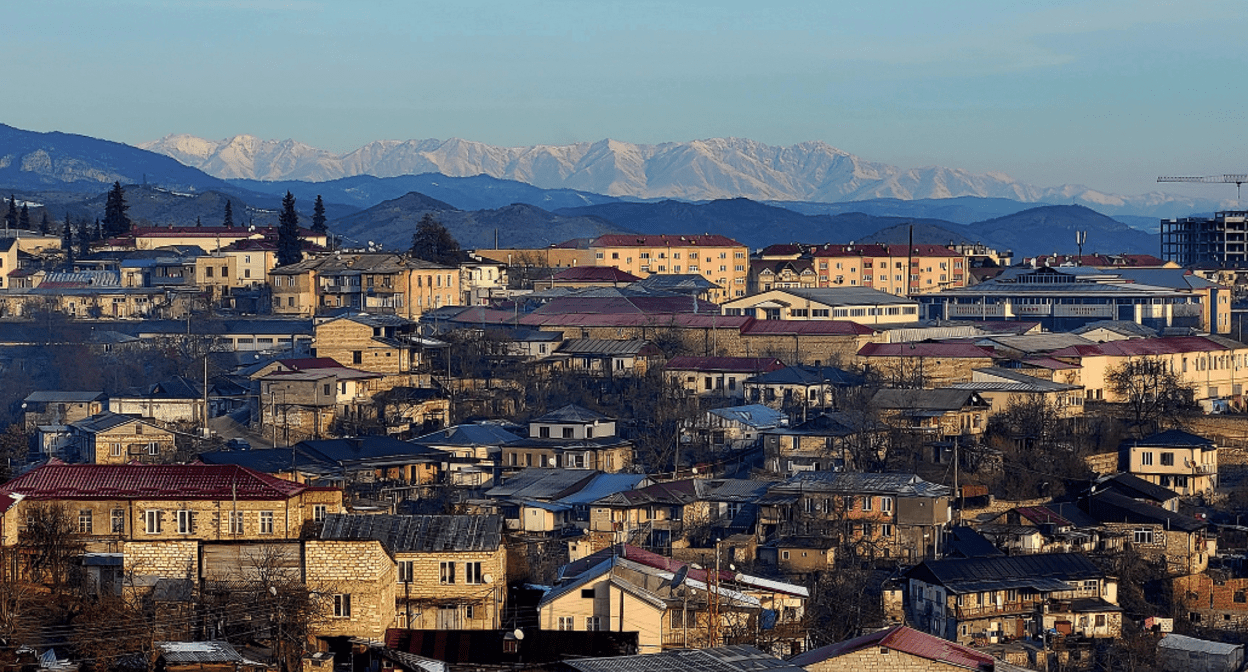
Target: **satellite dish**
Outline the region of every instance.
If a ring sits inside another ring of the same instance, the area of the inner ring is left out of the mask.
[[[518,640],[524,640],[524,633],[521,629],[517,628],[512,633],[514,637]]]
[[[485,584],[490,584],[494,581],[492,575],[487,573],[482,576],[482,579]]]
[[[683,584],[687,577],[689,569],[688,565],[683,565],[675,573],[671,582],[671,589],[675,589],[679,587]]]
[[[729,569],[730,571],[734,571],[735,573],[736,569],[735,564],[731,564],[730,562]]]

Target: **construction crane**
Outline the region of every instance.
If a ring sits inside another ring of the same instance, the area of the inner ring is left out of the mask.
[[[1218,176],[1194,176],[1190,177],[1178,176],[1166,177],[1164,176],[1156,178],[1158,183],[1233,183],[1237,185],[1237,200],[1239,200],[1241,184],[1248,182],[1248,175],[1244,174],[1226,174]]]

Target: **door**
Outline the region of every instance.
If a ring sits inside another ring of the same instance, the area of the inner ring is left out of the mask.
[[[461,629],[460,612],[457,605],[444,605],[438,608],[437,619],[437,629],[442,630],[454,630]]]

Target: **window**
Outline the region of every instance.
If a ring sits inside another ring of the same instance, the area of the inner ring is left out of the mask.
[[[565,631],[570,631],[574,630],[574,621],[573,617],[558,617],[558,630]]]
[[[110,447],[110,456],[116,457],[120,457],[122,454],[122,444],[118,443],[113,443]]]
[[[601,617],[597,616],[589,616],[585,618],[586,628],[587,631],[597,631],[601,630]]]
[[[333,616],[340,618],[351,618],[351,594],[333,594]]]
[[[146,534],[157,534],[161,533],[162,514],[161,510],[148,510],[144,511],[145,527]]]
[[[78,532],[81,534],[92,534],[93,530],[93,517],[91,509],[85,509],[78,512]]]
[[[1174,452],[1162,452],[1160,456],[1162,466],[1174,466]]]
[[[113,509],[111,513],[111,530],[113,534],[124,534],[125,530],[125,509]]]
[[[893,497],[881,497],[880,502],[881,506],[880,507],[882,512],[891,513],[893,509]]]
[[[316,522],[324,522],[327,515],[327,505],[319,504],[313,506],[313,520]]]
[[[440,562],[440,583],[446,585],[452,585],[456,583],[455,576],[455,562]]]
[[[1141,452],[1141,466],[1149,466],[1153,465],[1153,454],[1151,451]]]
[[[584,599],[593,599],[595,596],[595,589],[593,588],[581,589],[581,597]]]
[[[265,535],[274,534],[274,513],[271,511],[262,511],[259,515],[259,534]]]
[[[178,534],[192,534],[195,530],[195,512],[188,510],[180,510],[176,512]]]
[[[1138,529],[1133,532],[1133,542],[1137,544],[1150,544],[1154,543],[1154,532],[1150,529]]]
[[[893,526],[890,524],[881,524],[881,536],[886,537],[893,537]]]
[[[147,451],[148,455],[154,456],[159,454],[159,444],[156,442],[149,442],[147,445]]]
[[[469,562],[465,564],[465,582],[469,584],[479,584],[484,583],[481,562]]]
[[[562,430],[562,438],[569,439],[574,438],[574,429],[571,427],[563,427]]]
[[[862,511],[873,511],[873,497],[869,496],[862,497]]]
[[[539,438],[550,438],[550,427],[543,426],[538,428]]]
[[[231,511],[228,515],[229,534],[234,535],[240,535],[244,533],[244,513],[237,511]]]
[[[413,560],[398,561],[398,581],[401,583],[407,583],[413,581]]]

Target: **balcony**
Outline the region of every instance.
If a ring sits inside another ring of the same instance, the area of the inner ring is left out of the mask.
[[[1196,475],[1213,475],[1217,473],[1217,466],[1213,464],[1196,464],[1192,466],[1192,473]]]
[[[958,620],[962,620],[1001,615],[1014,615],[1031,613],[1044,602],[1040,600],[1024,600],[1005,603],[1000,605],[992,604],[973,607],[969,606],[955,607],[954,615]]]

